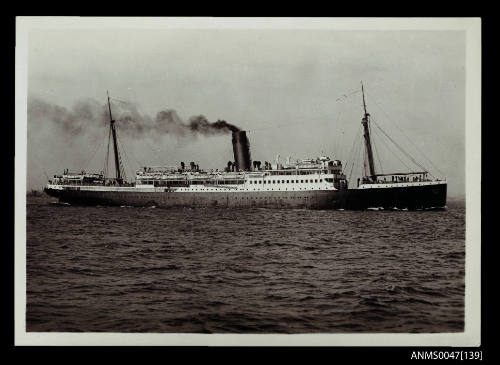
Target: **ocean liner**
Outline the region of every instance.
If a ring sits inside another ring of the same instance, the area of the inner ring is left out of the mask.
[[[348,188],[348,182],[341,161],[324,156],[292,162],[288,159],[285,163],[281,163],[278,155],[274,162],[252,161],[249,141],[245,130],[232,130],[232,142],[234,161],[230,161],[223,169],[205,171],[192,161],[188,167],[183,161],[177,166],[145,166],[136,172],[135,183],[127,182],[117,140],[116,123],[112,115],[110,99],[108,94],[109,122],[109,137],[112,141],[115,171],[115,176],[111,178],[104,173],[71,172],[65,169],[63,175],[54,175],[45,188],[47,194],[59,198],[60,202],[78,205],[171,207],[248,207],[334,209],[365,209],[369,208],[400,209],[420,209],[444,207],[446,203],[446,181],[428,179],[428,171],[393,174],[377,174],[374,165],[370,132],[370,116],[367,112],[363,94],[364,116],[362,121],[368,169],[355,188]]]

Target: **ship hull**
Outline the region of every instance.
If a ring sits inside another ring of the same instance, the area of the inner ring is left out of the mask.
[[[371,208],[398,209],[407,209],[411,210],[437,208],[444,208],[446,204],[447,187],[446,183],[440,183],[431,185],[415,186],[391,187],[383,188],[353,189],[348,189],[345,204],[345,209],[355,210],[359,210]]]
[[[290,208],[363,210],[368,208],[401,209],[407,209],[411,210],[435,208],[444,208],[446,205],[447,183],[412,186],[392,187],[339,190],[270,191],[214,192],[177,192],[173,191],[157,192],[125,191],[108,191],[64,189],[56,189],[46,188],[45,193],[58,198],[60,202],[67,203],[74,205],[129,206],[143,207],[147,206],[164,207],[221,207],[232,208],[243,207]]]
[[[242,207],[290,208],[325,209],[339,209],[345,205],[346,190],[276,191],[240,192],[145,192],[125,191],[121,192],[109,191],[97,191],[54,189],[46,188],[45,193],[58,198],[60,202],[68,203],[74,205],[127,206],[143,207],[147,206],[164,207],[225,207],[229,208]]]

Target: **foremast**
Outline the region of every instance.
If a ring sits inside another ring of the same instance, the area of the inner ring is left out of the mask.
[[[121,158],[118,147],[117,135],[116,130],[115,121],[112,116],[111,106],[110,101],[109,92],[107,92],[108,103],[108,107],[110,119],[110,133],[112,137],[113,141],[114,156],[116,180],[119,184],[122,184],[125,178],[125,172],[122,163]],[[108,155],[109,153],[109,142],[108,144]]]
[[[368,162],[369,175],[365,176],[373,182],[375,182],[377,178],[376,175],[375,167],[374,163],[372,145],[370,135],[370,131],[369,124],[370,114],[367,112],[365,98],[363,83],[361,81],[362,90],[363,104],[364,112],[364,116],[362,119],[362,123],[364,131],[364,136],[365,146]],[[366,170],[365,173],[366,175]]]

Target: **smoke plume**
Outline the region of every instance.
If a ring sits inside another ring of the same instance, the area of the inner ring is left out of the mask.
[[[202,115],[190,117],[186,123],[172,108],[160,111],[153,117],[140,113],[134,104],[127,102],[113,102],[111,104],[113,118],[119,132],[131,137],[137,138],[149,136],[155,138],[165,134],[172,134],[177,136],[194,137],[227,134],[241,129],[223,120],[219,120],[215,122],[210,122]],[[74,136],[80,135],[87,130],[105,126],[109,123],[109,112],[107,104],[103,104],[91,99],[81,100],[75,103],[71,109],[62,107],[37,98],[30,97],[28,101],[28,121],[34,124],[43,121],[50,121],[64,132]]]

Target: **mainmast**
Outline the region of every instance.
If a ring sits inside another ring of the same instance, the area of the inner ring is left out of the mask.
[[[113,120],[111,109],[110,102],[109,92],[107,90],[108,105],[110,120],[110,127],[113,139],[114,155],[115,164],[116,180],[120,183],[122,183],[124,177],[122,173],[123,172],[123,168],[121,163],[121,159],[119,153],[117,139],[116,129],[115,124],[115,120]]]
[[[376,181],[376,175],[373,157],[372,147],[370,135],[369,123],[369,119],[370,115],[367,112],[365,100],[364,87],[361,81],[363,101],[364,115],[362,120],[362,124],[364,129],[364,137],[369,167],[369,177],[372,181]]]

